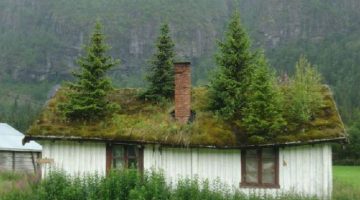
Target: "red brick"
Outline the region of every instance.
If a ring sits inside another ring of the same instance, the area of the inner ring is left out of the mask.
[[[175,71],[175,119],[181,123],[187,123],[189,118],[191,114],[191,72],[190,63],[174,63]]]

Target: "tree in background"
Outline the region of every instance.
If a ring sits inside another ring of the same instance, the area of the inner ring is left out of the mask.
[[[334,152],[334,163],[336,164],[349,165],[360,165],[360,114],[360,110],[356,110],[358,111],[354,111],[355,115],[354,121],[351,123],[349,127],[347,127],[347,132],[349,136],[349,139],[350,143],[345,146],[343,149],[341,145],[335,145]]]
[[[304,56],[301,56],[299,60],[296,64],[295,75],[293,80],[291,81],[286,94],[287,98],[287,108],[286,108],[288,116],[287,117],[290,121],[298,123],[303,123],[307,122],[313,118],[315,114],[321,107],[323,103],[323,96],[321,93],[322,87],[321,81],[321,77],[317,70],[316,70]]]
[[[174,71],[173,62],[175,54],[174,51],[174,44],[170,36],[170,32],[168,24],[163,24],[161,27],[159,36],[156,43],[156,51],[151,61],[150,67],[148,73],[147,79],[149,83],[149,86],[143,95],[144,98],[153,100],[168,99],[172,98],[174,95]]]
[[[107,98],[108,93],[112,90],[112,87],[110,79],[106,77],[106,71],[118,63],[110,57],[105,55],[106,51],[110,48],[104,42],[104,36],[101,29],[101,24],[97,22],[93,33],[91,37],[89,45],[85,47],[86,51],[86,56],[79,58],[78,63],[80,65],[81,71],[73,74],[77,78],[76,82],[68,84],[70,89],[67,95],[67,101],[59,106],[60,108],[68,120],[78,120],[91,121],[100,119],[112,113],[116,106],[108,101]]]
[[[216,58],[218,69],[213,75],[210,81],[209,96],[209,109],[227,119],[237,118],[241,117],[241,111],[243,108],[245,100],[245,90],[248,84],[246,81],[247,71],[253,63],[253,57],[250,49],[250,42],[247,34],[240,23],[240,17],[237,11],[231,18],[226,35],[225,41],[219,43],[219,47],[220,51]]]
[[[241,124],[245,129],[251,142],[264,142],[264,139],[272,138],[281,132],[286,123],[283,117],[282,104],[282,96],[274,74],[270,69],[264,55],[262,53],[256,56],[257,60],[246,78],[248,79],[249,84],[246,90],[245,100],[245,104],[241,111],[243,116]]]

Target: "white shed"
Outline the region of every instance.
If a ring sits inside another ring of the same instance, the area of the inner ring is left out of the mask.
[[[346,142],[347,137],[330,90],[324,86],[324,104],[322,108],[310,122],[285,133],[279,133],[258,142],[250,141],[247,137],[247,133],[235,127],[227,121],[218,118],[204,107],[207,101],[206,88],[191,88],[190,72],[189,63],[178,63],[175,68],[175,106],[170,102],[162,104],[156,104],[139,98],[139,91],[135,89],[120,89],[112,93],[111,100],[119,104],[120,111],[114,114],[111,119],[98,122],[83,123],[69,122],[61,118],[57,104],[63,100],[67,89],[60,89],[54,97],[49,102],[40,117],[30,128],[23,142],[38,141],[43,145],[42,164],[42,172],[45,177],[52,168],[60,168],[71,174],[98,173],[105,174],[112,168],[123,168],[134,167],[140,170],[162,169],[168,182],[176,182],[179,178],[190,177],[198,177],[202,179],[214,180],[218,179],[230,187],[248,194],[253,193],[275,195],[290,192],[306,195],[315,195],[324,199],[330,199],[332,191],[332,156],[331,143],[337,143]]]
[[[10,170],[26,172],[31,173],[36,172],[38,168],[37,165],[36,160],[40,157],[42,149],[41,145],[40,145],[34,141],[32,141],[24,145],[22,143],[24,136],[23,134],[15,129],[9,125],[5,123],[0,123],[0,170]]]

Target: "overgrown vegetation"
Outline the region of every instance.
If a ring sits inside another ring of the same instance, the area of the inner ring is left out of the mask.
[[[16,191],[13,193],[17,193],[20,196],[19,191],[21,191],[24,193],[26,193],[30,191],[32,186],[35,184],[37,184],[40,177],[34,174],[27,174],[22,172],[6,171],[0,171],[0,197],[6,194],[10,191]]]
[[[246,32],[241,25],[238,12],[232,18],[229,24],[225,41],[219,44],[220,52],[217,58],[218,69],[211,81],[209,91],[209,109],[221,117],[232,122],[232,126],[238,129],[244,130],[247,134],[248,140],[252,143],[262,143],[272,138],[282,135],[292,135],[285,130],[286,123],[290,124],[294,128],[298,128],[311,121],[315,120],[315,113],[319,112],[322,105],[323,99],[321,92],[322,87],[319,74],[310,64],[305,57],[301,57],[296,66],[294,78],[290,80],[290,83],[283,82],[282,93],[280,91],[280,87],[275,78],[275,74],[270,70],[264,55],[260,53],[256,54],[250,51],[250,43]]]
[[[323,97],[321,93],[322,86],[321,83],[321,77],[320,75],[304,56],[301,56],[299,60],[296,64],[294,77],[289,83],[285,83],[286,86],[284,91],[286,99],[286,114],[289,122],[306,123],[314,119],[316,112],[318,112],[321,107],[323,103]]]
[[[173,98],[174,94],[174,69],[173,65],[175,53],[174,50],[174,44],[170,36],[170,32],[168,24],[162,24],[160,34],[156,42],[156,51],[151,61],[150,66],[148,70],[148,74],[147,78],[149,85],[142,97],[147,99],[160,101],[160,100]]]
[[[118,112],[114,113],[112,120],[105,119],[95,122],[88,123],[68,122],[59,115],[58,104],[66,100],[66,89],[60,90],[56,95],[48,104],[38,119],[30,128],[28,132],[28,136],[41,137],[55,136],[56,137],[71,137],[94,138],[115,139],[125,141],[140,141],[155,142],[165,144],[192,145],[237,146],[248,144],[242,138],[246,132],[242,131],[234,132],[229,122],[218,117],[209,112],[206,107],[208,100],[207,89],[202,87],[192,89],[192,109],[196,111],[197,115],[193,123],[185,125],[180,125],[172,118],[170,114],[173,109],[173,103],[166,101],[160,104],[156,104],[137,98],[141,91],[137,89],[123,89],[115,90],[110,96],[112,102],[116,102],[121,108]],[[330,91],[327,87],[323,87],[322,92],[324,103],[314,120],[304,124],[300,127],[293,126],[293,127],[288,126],[288,132],[269,139],[265,143],[277,143],[295,141],[305,141],[319,139],[328,139],[332,138],[343,137],[343,126],[340,118],[338,114]]]
[[[254,64],[254,69],[249,70],[250,72],[247,77],[249,85],[246,89],[244,104],[244,108],[241,110],[242,114],[241,124],[249,135],[247,140],[258,143],[262,143],[283,133],[286,126],[286,122],[283,116],[283,97],[280,88],[276,81],[274,73],[269,69],[265,56],[259,53],[257,60]]]
[[[222,37],[225,22],[235,6],[231,1],[201,0],[190,2],[181,1],[174,3],[155,0],[150,2],[138,1],[112,1],[102,4],[96,0],[82,0],[75,2],[68,1],[44,2],[40,1],[35,3],[8,1],[0,2],[0,9],[3,14],[0,25],[3,32],[0,36],[1,49],[0,70],[0,120],[7,122],[22,131],[26,130],[46,100],[46,94],[52,86],[69,77],[69,70],[73,67],[72,58],[81,52],[80,48],[91,26],[88,22],[100,17],[104,19],[104,28],[109,34],[109,40],[114,48],[110,53],[114,56],[119,56],[124,59],[123,67],[110,72],[117,85],[125,87],[130,86],[144,86],[144,82],[138,79],[143,73],[144,62],[153,51],[152,41],[158,34],[156,30],[162,20],[167,18],[174,33],[174,40],[177,44],[177,52],[184,54],[193,62],[193,84],[206,84],[209,71],[215,66],[211,56],[215,50],[214,39]],[[358,147],[359,129],[353,128],[358,119],[360,96],[358,91],[360,58],[357,53],[360,49],[358,20],[360,20],[357,1],[344,1],[340,0],[330,1],[293,2],[283,1],[279,2],[255,0],[250,3],[245,0],[240,0],[239,7],[245,25],[251,36],[256,42],[254,46],[263,46],[271,64],[279,71],[292,73],[294,69],[293,65],[301,54],[306,54],[310,61],[316,64],[324,77],[324,81],[331,86],[342,117],[348,126],[351,142],[347,152],[343,151],[339,157],[355,161],[359,155],[350,153]],[[16,112],[10,111],[18,95],[20,96]],[[9,97],[4,90],[13,92],[15,96]]]
[[[113,171],[106,177],[96,175],[81,177],[69,177],[63,173],[57,172],[51,174],[44,180],[39,183],[31,181],[21,174],[15,174],[11,172],[0,173],[0,200],[37,200],[60,199],[64,200],[79,199],[93,199],[109,200],[118,199],[125,200],[129,199],[138,200],[149,200],[153,199],[166,200],[223,200],[275,200],[274,198],[268,197],[257,197],[253,196],[247,197],[240,193],[230,193],[229,188],[217,182],[210,183],[207,181],[201,181],[197,179],[182,179],[175,183],[170,184],[166,183],[164,176],[160,173],[154,172],[146,172],[142,178],[136,171],[129,170],[124,171]],[[352,167],[334,166],[333,171],[334,180],[333,195],[333,200],[354,200],[360,197],[359,188],[360,172],[359,167]],[[314,200],[317,198],[307,198],[289,194],[285,194],[275,199],[278,200]],[[14,184],[10,188],[6,186],[8,180],[12,180]]]
[[[201,181],[197,179],[182,179],[172,185],[166,183],[165,177],[161,173],[153,172],[146,172],[143,178],[135,170],[125,170],[121,171],[113,171],[107,176],[90,175],[83,177],[72,177],[60,172],[53,172],[38,185],[34,185],[29,191],[15,190],[4,195],[0,196],[0,200],[47,200],[51,199],[72,200],[78,199],[91,200],[97,199],[102,200],[150,200],[154,199],[159,200],[276,200],[316,200],[316,198],[304,197],[292,194],[285,194],[282,196],[274,198],[269,196],[257,196],[253,195],[247,196],[237,191],[232,191],[224,185],[218,182],[210,183],[207,181]]]
[[[247,81],[252,79],[249,77],[249,72],[253,66],[254,62],[254,57],[250,50],[250,42],[246,32],[241,25],[239,13],[237,11],[232,17],[229,23],[225,41],[219,43],[220,51],[216,57],[218,67],[212,77],[210,82],[209,93],[209,109],[223,118],[232,120],[239,119],[243,116],[242,110],[246,101],[245,96],[247,88],[249,83]]]
[[[104,36],[102,32],[100,22],[96,22],[94,33],[93,33],[90,40],[90,44],[86,48],[86,56],[79,58],[78,63],[81,68],[81,72],[75,72],[74,75],[77,79],[76,82],[68,83],[69,89],[66,94],[68,100],[59,105],[61,112],[65,115],[67,119],[72,120],[89,121],[98,120],[111,115],[115,111],[116,105],[108,102],[106,98],[109,92],[113,89],[111,83],[110,79],[106,77],[106,72],[116,64],[116,61],[112,60],[112,58],[105,55],[106,51],[109,47],[104,44]]]

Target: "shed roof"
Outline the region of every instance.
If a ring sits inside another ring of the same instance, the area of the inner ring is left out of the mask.
[[[228,122],[215,116],[204,107],[207,101],[207,89],[203,87],[192,88],[192,110],[196,112],[196,118],[192,123],[184,125],[179,124],[171,117],[171,113],[174,109],[173,102],[166,102],[159,104],[155,104],[151,102],[138,99],[139,89],[119,89],[114,91],[110,96],[110,100],[120,105],[121,109],[110,118],[94,123],[89,123],[67,122],[58,111],[58,104],[66,100],[65,94],[67,89],[60,89],[55,96],[51,99],[38,119],[29,129],[26,137],[24,141],[35,139],[44,139],[57,140],[61,139],[72,140],[110,141],[128,143],[147,143],[177,146],[194,146],[224,148],[237,148],[241,147],[296,144],[341,141],[346,141],[346,135],[344,127],[338,112],[330,90],[327,86],[323,88],[323,92],[324,104],[313,120],[298,127],[288,127],[287,132],[278,134],[277,136],[262,143],[255,143],[243,140],[245,132],[235,128]]]
[[[38,152],[42,151],[42,149],[41,145],[40,145],[34,141],[32,141],[23,145],[22,142],[24,135],[9,125],[5,123],[0,123],[0,151],[31,151]]]

